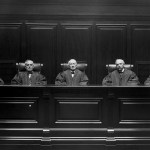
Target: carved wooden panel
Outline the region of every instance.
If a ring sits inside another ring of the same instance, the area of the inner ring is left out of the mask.
[[[90,150],[97,149],[107,150],[107,148],[116,150],[141,149],[148,150],[150,137],[150,112],[149,108],[150,104],[150,88],[145,86],[127,87],[107,87],[97,86],[75,87],[45,86],[47,87],[27,86],[0,86],[0,92],[1,90],[0,99],[0,148],[9,149],[14,149],[10,145],[14,145],[16,149],[25,149],[23,145],[31,145],[30,149],[34,145],[38,145],[37,149],[39,148],[43,150],[53,148],[54,150],[69,149],[77,149],[81,150],[86,149]],[[40,122],[37,123],[33,122],[35,118]],[[5,91],[9,91],[6,96]]]
[[[127,51],[126,46],[127,36],[126,25],[114,25],[116,24],[108,25],[103,25],[97,24],[96,27],[96,44],[97,56],[96,54],[97,68],[96,66],[97,72],[95,73],[99,75],[98,81],[100,84],[104,76],[106,76],[107,73],[106,68],[106,64],[111,64],[115,62],[115,59],[120,58],[125,58],[126,56]]]
[[[11,123],[38,123],[37,104],[37,98],[35,97],[17,97],[1,97],[0,100],[0,123],[6,123],[4,124]]]
[[[148,24],[138,25],[139,24],[135,25],[131,25],[131,33],[132,37],[131,41],[132,45],[132,57],[133,61],[149,61],[150,59],[149,51],[150,47],[150,41],[149,43],[150,33],[150,25]]]
[[[135,62],[136,66],[137,76],[138,74],[141,84],[143,84],[146,79],[149,75],[150,74],[149,65],[150,56],[149,54],[150,44],[149,40],[150,36],[150,26],[149,24],[145,24],[141,25],[135,24],[136,25],[131,25],[131,33],[132,37],[131,41],[132,45],[132,54],[131,52],[133,62]]]
[[[21,56],[21,37],[21,30],[22,24],[20,23],[0,23],[0,71],[0,77],[4,80],[5,84],[10,84],[11,80],[15,74],[16,73],[15,64],[16,60],[18,60]]]
[[[77,24],[70,23],[72,24],[67,23],[69,24],[61,24],[61,53],[60,51],[61,58],[60,63],[65,62],[72,58],[76,59],[78,61],[84,61],[88,63],[86,64],[89,64],[92,56],[92,25],[90,24]],[[92,69],[90,65],[89,66],[86,71],[89,76],[91,71],[88,71]]]
[[[78,124],[76,123],[85,124],[101,124],[102,122],[102,103],[101,99],[85,98],[75,98],[72,97],[68,98],[59,98],[55,100],[57,100],[56,109],[56,123],[65,123]]]
[[[3,60],[13,60],[18,59],[20,55],[21,39],[21,23],[16,24],[12,23],[0,23],[0,59]]]
[[[56,75],[55,70],[56,72],[56,67],[55,63],[56,63],[55,57],[56,59],[57,43],[57,33],[56,28],[57,30],[57,24],[53,24],[43,23],[44,24],[36,23],[28,23],[27,26],[27,44],[28,58],[32,59],[36,62],[43,63],[44,65],[44,67],[42,69],[42,73],[47,77],[48,81],[48,83],[54,83],[54,80]]]
[[[119,118],[120,116],[119,121],[120,119],[119,123],[122,124],[150,124],[150,116],[147,114],[150,114],[150,108],[149,110],[150,104],[150,98],[130,98],[132,99],[128,98],[129,99],[123,98],[125,99],[119,99],[120,101],[120,106],[119,110],[120,110]]]
[[[69,25],[62,24],[61,28],[62,32],[62,55],[63,61],[69,60],[70,58],[74,58],[78,60],[83,61],[88,60],[88,57],[91,51],[91,40],[92,30],[92,26],[87,24],[68,24]]]
[[[137,74],[139,78],[141,84],[144,84],[145,80],[149,77],[150,73],[150,61],[136,61],[136,68]]]

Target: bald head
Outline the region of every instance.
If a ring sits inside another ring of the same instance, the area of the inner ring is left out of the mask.
[[[77,66],[77,61],[74,59],[70,59],[68,62],[68,64],[71,70],[75,70]]]
[[[125,64],[124,60],[122,59],[116,59],[115,64],[121,63]]]
[[[117,70],[120,72],[124,69],[124,65],[125,63],[123,59],[116,59],[115,63],[116,65]]]
[[[30,72],[31,71],[33,71],[34,66],[34,62],[31,60],[26,60],[25,63],[25,69]]]

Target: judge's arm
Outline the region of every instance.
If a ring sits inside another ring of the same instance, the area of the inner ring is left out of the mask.
[[[128,84],[137,85],[139,85],[140,84],[139,79],[135,73],[133,71],[128,81]]]
[[[102,82],[102,85],[105,86],[111,86],[112,84],[111,74],[109,74],[105,77],[104,78]]]
[[[40,73],[36,82],[36,85],[47,85],[47,80],[45,76],[41,74]]]
[[[84,72],[81,77],[80,85],[83,86],[89,85],[88,84],[88,82],[89,80],[86,74]]]
[[[55,85],[59,86],[63,85],[62,86],[68,85],[66,83],[66,80],[63,72],[62,72],[58,74],[55,80]]]
[[[17,73],[11,81],[11,84],[15,85],[19,85],[17,84],[21,85],[22,84],[22,80],[19,72],[18,75]]]

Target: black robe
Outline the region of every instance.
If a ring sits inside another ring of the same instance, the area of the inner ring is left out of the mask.
[[[136,75],[133,71],[126,69],[124,69],[124,72],[120,73],[116,70],[115,70],[107,75],[103,80],[102,83],[102,85],[113,86],[113,85],[116,86],[125,86],[138,85],[139,83],[138,77]]]
[[[26,70],[25,72],[20,72],[14,76],[15,77],[11,80],[11,84],[26,85],[46,85],[47,83],[46,77],[42,75],[38,72],[36,72],[32,71],[31,77],[29,79],[29,74]]]
[[[78,86],[87,85],[88,83],[88,79],[87,75],[83,72],[77,69],[75,70],[74,77],[72,77],[71,70],[69,69],[67,70],[62,72],[58,74],[55,81],[55,85],[61,85],[74,86]]]
[[[150,86],[150,76],[145,80],[144,85],[149,86]]]
[[[0,78],[0,85],[4,85],[4,81]]]

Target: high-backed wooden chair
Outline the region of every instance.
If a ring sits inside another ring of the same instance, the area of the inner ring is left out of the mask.
[[[112,71],[116,70],[116,64],[107,64],[106,67],[108,71],[108,73],[112,72]],[[130,70],[132,70],[133,67],[135,67],[131,64],[125,64],[124,67]]]
[[[25,67],[25,63],[19,62],[21,63],[16,63],[16,65],[18,72],[25,71],[26,71]],[[43,67],[43,64],[39,63],[34,63],[34,66],[33,71],[40,72],[41,72],[41,68]]]
[[[81,62],[77,63],[77,69],[79,69],[81,71],[85,72],[86,69],[88,65],[86,64],[88,63],[79,63]],[[69,69],[69,67],[68,63],[61,63],[62,70],[64,71],[68,69]]]

